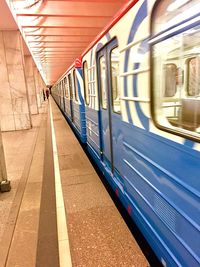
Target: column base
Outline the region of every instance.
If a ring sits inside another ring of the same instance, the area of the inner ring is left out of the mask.
[[[11,186],[10,181],[7,180],[5,181],[0,182],[0,192],[9,192],[11,190]]]

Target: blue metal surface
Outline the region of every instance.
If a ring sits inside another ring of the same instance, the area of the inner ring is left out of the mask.
[[[86,125],[87,143],[97,152],[95,153],[100,154],[99,136],[98,121],[98,111],[95,110],[90,108],[91,107],[86,106],[85,108],[85,112],[86,118],[85,116],[86,121]]]
[[[69,98],[64,97],[66,98],[64,98],[65,104],[65,108],[64,112],[67,116],[71,117],[70,105],[70,101]]]
[[[199,195],[199,191],[196,190],[199,186],[198,176],[200,155],[193,152],[191,148],[181,145],[140,129],[124,122],[123,127],[124,146],[123,153],[123,175],[125,187],[128,197],[140,210],[140,211],[154,230],[160,236],[166,247],[169,247],[180,263],[184,266],[196,266],[199,259],[200,249],[199,229],[200,219],[196,214],[200,214]],[[186,257],[188,261],[186,265]]]
[[[74,104],[72,99],[70,99],[70,117],[72,122],[74,119],[74,106],[73,108]]]
[[[77,82],[78,86],[78,94],[80,103],[79,106],[79,115],[80,131],[81,140],[84,144],[85,143],[87,138],[86,137],[86,127],[85,110],[85,106],[83,97],[81,93],[81,85],[78,79],[77,78],[78,84]],[[81,68],[77,68],[77,70],[81,77],[82,77],[82,70]]]
[[[124,187],[123,188],[116,178],[89,146],[88,149],[91,154],[111,185],[115,192],[117,187],[120,191],[119,196],[126,209],[130,204],[132,208],[131,215],[151,245],[155,250],[159,258],[163,258],[168,262],[168,266],[199,266],[200,245],[199,232],[199,223],[200,217],[195,215],[200,214],[199,199],[199,193],[196,189],[199,184],[198,178],[200,157],[199,153],[193,153],[192,149],[184,146],[147,132],[127,123],[123,123],[122,127],[123,131],[123,149],[121,152],[123,159],[123,165],[122,170]]]

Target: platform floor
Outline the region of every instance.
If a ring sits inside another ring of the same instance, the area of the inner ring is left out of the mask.
[[[11,192],[0,194],[0,267],[71,267],[124,267],[140,266],[145,267],[150,266],[103,185],[96,172],[54,101],[52,100],[44,103],[40,114],[33,117],[33,129],[24,131],[3,133],[3,139],[6,157],[8,176],[11,181],[12,188]]]

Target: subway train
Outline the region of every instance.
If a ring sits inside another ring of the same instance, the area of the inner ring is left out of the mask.
[[[91,44],[66,72],[52,88],[52,95],[81,140],[86,146],[88,150],[133,220],[137,225],[164,266],[184,266],[191,267],[200,266],[200,5],[199,0],[134,0],[127,3]]]

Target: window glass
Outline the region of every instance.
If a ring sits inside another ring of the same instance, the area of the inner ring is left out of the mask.
[[[99,60],[100,70],[100,82],[101,96],[101,100],[102,108],[107,109],[107,99],[106,82],[106,74],[105,57],[103,56],[101,56]]]
[[[62,81],[63,94],[63,98],[65,95],[65,89],[64,78]]]
[[[58,87],[59,85],[59,94],[61,97],[61,84],[60,81]]]
[[[83,68],[84,80],[84,89],[85,101],[86,105],[89,105],[89,93],[88,78],[88,66],[86,60],[83,64]]]
[[[111,86],[112,93],[113,111],[119,113],[120,113],[121,109],[120,104],[120,94],[119,77],[119,53],[118,48],[116,48],[111,51],[111,59],[110,57],[111,63],[111,72],[112,88]]]
[[[171,27],[173,27],[178,24],[182,22],[184,20],[186,20],[198,13],[199,13],[199,0],[164,0],[160,1],[156,8],[154,12],[154,18],[158,18],[153,22],[153,30],[154,34],[156,34],[165,31]]]
[[[177,66],[174,64],[166,64],[165,66],[164,64],[165,80],[165,91],[164,96],[167,97],[173,97],[176,93],[177,89],[176,80],[177,70]]]
[[[72,86],[71,74],[69,74],[68,77],[68,81],[69,89],[70,99],[73,99],[73,95]]]
[[[64,81],[65,92],[67,99],[69,96],[69,95],[67,83],[67,78],[65,76]]]
[[[74,86],[74,88],[75,100],[78,101],[78,87],[76,74],[76,70],[74,68],[73,72]]]
[[[200,132],[200,25],[184,30],[180,30],[175,34],[169,37],[167,31],[163,35],[163,31],[160,39],[159,40],[158,25],[164,23],[163,15],[167,19],[175,18],[180,13],[178,8],[173,11],[170,5],[177,1],[161,1],[162,10],[158,4],[157,16],[153,16],[153,29],[156,29],[157,36],[153,39],[155,40],[152,46],[153,80],[152,86],[153,94],[153,110],[154,118],[159,125],[163,126],[185,134],[192,135],[188,131],[193,132],[195,136]],[[193,7],[199,1],[181,1],[186,3],[180,7],[183,14],[189,9]],[[173,28],[169,30],[172,32]]]
[[[63,96],[63,90],[62,81],[60,81],[60,86],[61,96]]]
[[[190,96],[199,96],[200,94],[200,59],[199,57],[195,57],[188,60],[188,94]]]

